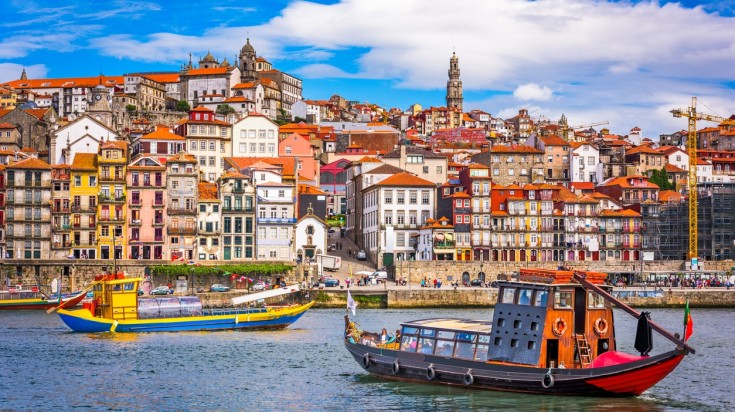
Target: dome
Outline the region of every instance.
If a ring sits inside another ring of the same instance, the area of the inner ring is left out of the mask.
[[[220,67],[230,67],[230,63],[228,61],[226,57],[225,57],[221,63],[220,62]]]
[[[253,47],[250,43],[249,40],[249,38],[247,38],[246,44],[242,47],[241,52],[244,53],[248,52],[253,53],[255,53],[255,51]]]
[[[216,62],[215,58],[212,56],[211,52],[208,51],[207,55],[203,58],[202,62]]]

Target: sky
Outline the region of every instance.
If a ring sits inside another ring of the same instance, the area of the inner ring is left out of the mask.
[[[464,110],[480,109],[502,118],[512,117],[525,107],[533,118],[557,120],[564,113],[573,127],[606,121],[611,133],[626,134],[634,127],[640,127],[647,138],[686,129],[686,119],[671,117],[670,109],[690,106],[692,96],[698,96],[698,111],[728,117],[735,112],[735,0],[710,1],[494,0],[354,0],[334,1],[230,0],[73,2],[61,0],[5,0],[0,25],[0,82],[18,79],[24,67],[30,78],[79,77],[153,71],[176,71],[192,57],[195,63],[209,51],[219,60],[225,57],[232,63],[247,37],[258,53],[278,69],[303,79],[304,99],[327,99],[335,93],[352,100],[405,109],[415,102],[425,107],[445,105],[447,72],[452,52],[458,55],[464,91]]]

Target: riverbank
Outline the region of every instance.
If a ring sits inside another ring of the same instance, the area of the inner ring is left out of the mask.
[[[497,299],[498,288],[465,287],[422,288],[399,286],[390,284],[364,287],[350,287],[351,295],[361,308],[405,309],[420,308],[484,308],[493,307]],[[691,308],[735,308],[735,288],[684,289],[614,288],[613,295],[631,307],[650,308],[680,308],[684,306],[687,299],[689,299]],[[311,291],[316,302],[315,308],[346,308],[347,288],[325,288]],[[211,308],[230,307],[232,298],[247,293],[243,290],[235,290],[227,293],[205,293],[199,294],[204,307]]]

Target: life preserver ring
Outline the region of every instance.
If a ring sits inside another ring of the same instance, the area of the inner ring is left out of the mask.
[[[550,372],[547,372],[542,379],[541,384],[544,389],[547,389],[553,387],[555,383],[555,380],[553,376]]]
[[[436,375],[436,373],[433,364],[430,364],[426,371],[426,376],[429,381],[435,379]]]
[[[560,317],[555,319],[552,325],[552,332],[557,336],[562,336],[566,330],[567,326],[566,322]]]
[[[400,366],[397,360],[392,364],[392,369],[391,371],[393,375],[397,375],[400,371]]]
[[[603,336],[608,332],[608,323],[603,317],[599,317],[594,323],[594,330],[598,335]]]
[[[365,369],[368,369],[370,365],[371,359],[370,360],[370,355],[369,353],[365,353],[362,360],[362,364]]]
[[[463,376],[463,383],[467,386],[471,386],[474,382],[474,378],[472,374],[471,370],[467,370],[469,371]]]

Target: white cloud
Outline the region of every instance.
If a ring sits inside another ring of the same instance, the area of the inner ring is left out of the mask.
[[[355,78],[355,74],[350,74],[335,66],[326,64],[310,64],[298,69],[295,74],[299,75],[304,78]]]
[[[529,83],[518,86],[513,93],[513,96],[517,99],[523,101],[546,101],[551,99],[553,94],[552,90],[549,88],[540,86],[534,83]]]
[[[48,70],[44,64],[38,64],[26,66],[14,63],[0,63],[0,82],[6,82],[19,79],[24,68],[29,79],[30,78],[46,78]]]

